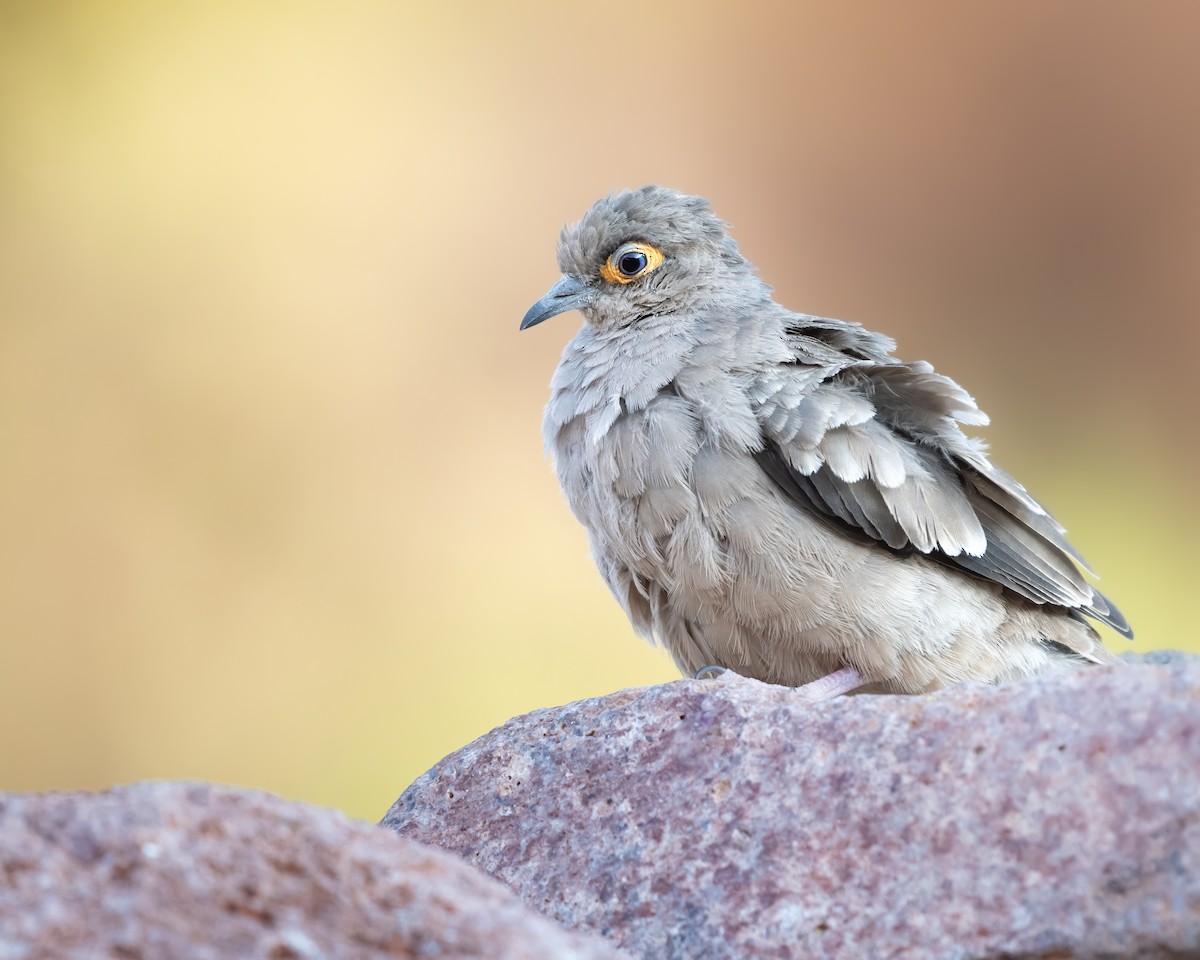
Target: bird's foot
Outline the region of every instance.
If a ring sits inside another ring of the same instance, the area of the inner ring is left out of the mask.
[[[865,680],[855,668],[846,667],[818,679],[794,688],[795,691],[811,702],[819,702],[843,695],[863,685]]]
[[[855,668],[845,667],[814,681],[791,688],[805,699],[813,703],[836,698],[852,691],[863,685],[866,681]],[[715,679],[728,672],[728,668],[715,664],[709,664],[698,669],[692,677],[696,680]]]

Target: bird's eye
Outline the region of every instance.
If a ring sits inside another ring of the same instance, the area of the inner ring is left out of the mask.
[[[608,282],[627,284],[651,272],[663,263],[664,255],[660,250],[648,244],[637,242],[630,242],[619,247],[611,254],[601,270],[601,277]]]
[[[630,277],[634,277],[644,270],[648,263],[648,259],[646,255],[640,251],[634,251],[623,254],[617,264],[618,271],[625,276]]]

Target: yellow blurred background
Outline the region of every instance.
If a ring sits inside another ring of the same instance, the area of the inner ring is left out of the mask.
[[[637,640],[600,580],[541,450],[540,419],[555,361],[580,321],[574,313],[518,336],[521,314],[554,281],[557,230],[608,189],[656,181],[708,196],[786,305],[862,322],[897,337],[903,358],[926,358],[967,386],[993,418],[992,452],[1058,514],[1139,633],[1134,649],[1196,646],[1188,609],[1197,537],[1195,372],[1200,355],[1200,5],[1188,2],[510,4],[381,2],[75,2],[2,0],[0,25],[0,789],[93,788],[150,777],[204,778],[262,787],[376,819],[410,780],[453,749],[516,713],[676,676],[668,658]]]

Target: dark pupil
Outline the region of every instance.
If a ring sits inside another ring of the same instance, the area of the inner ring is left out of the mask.
[[[622,255],[619,260],[618,267],[621,273],[627,276],[635,275],[645,268],[647,262],[647,258],[645,254],[637,252],[630,252]]]

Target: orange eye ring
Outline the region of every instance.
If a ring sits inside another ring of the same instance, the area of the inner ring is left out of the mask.
[[[637,242],[630,242],[621,245],[610,256],[599,272],[603,280],[614,283],[627,284],[637,280],[661,266],[665,259],[664,254],[658,249],[648,244]]]

